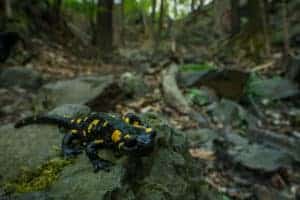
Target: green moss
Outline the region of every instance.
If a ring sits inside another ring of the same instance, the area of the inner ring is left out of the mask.
[[[22,169],[18,178],[3,185],[6,192],[15,192],[20,193],[36,191],[45,189],[46,188],[51,185],[54,181],[56,181],[59,176],[59,174],[65,166],[66,166],[72,163],[72,161],[59,158],[55,158],[50,160],[41,166],[37,169],[36,170]]]
[[[214,64],[208,63],[203,63],[201,64],[185,64],[180,67],[180,71],[184,72],[188,72],[203,71],[209,70],[216,69],[216,66],[212,65]]]

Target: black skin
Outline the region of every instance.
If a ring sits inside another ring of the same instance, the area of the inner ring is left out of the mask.
[[[19,41],[24,42],[23,40],[18,33],[14,32],[0,32],[0,63],[1,63],[5,62],[10,55],[12,50],[14,47]],[[24,43],[23,44],[24,46]]]
[[[86,116],[78,118],[71,118],[55,116],[43,115],[25,118],[15,124],[15,128],[19,128],[31,124],[54,124],[67,130],[62,142],[62,152],[65,158],[73,157],[81,153],[83,149],[84,149],[96,172],[100,170],[108,171],[112,164],[110,161],[102,159],[98,156],[97,151],[102,148],[108,148],[119,154],[126,154],[132,156],[145,156],[152,152],[154,147],[154,141],[156,134],[151,128],[146,127],[136,115],[130,113],[121,118],[120,117],[105,113],[91,113]]]

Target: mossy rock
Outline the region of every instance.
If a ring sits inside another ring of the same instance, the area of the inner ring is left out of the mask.
[[[111,150],[99,150],[99,156],[108,160],[110,160],[114,163],[109,172],[103,171],[96,173],[93,172],[92,166],[87,157],[83,154],[76,158],[73,163],[62,167],[56,177],[54,181],[45,188],[39,191],[34,191],[23,193],[14,194],[13,197],[19,200],[33,199],[58,200],[62,199],[69,200],[83,199],[90,200],[98,199],[101,200],[107,200],[111,199],[118,200],[158,199],[175,200],[185,198],[186,200],[198,199],[207,193],[214,197],[214,193],[207,189],[203,189],[204,182],[201,179],[199,171],[199,164],[193,160],[188,152],[188,140],[184,134],[171,128],[162,117],[152,114],[147,114],[143,116],[143,120],[157,131],[157,135],[155,149],[150,155],[143,157],[134,157],[128,156],[116,157]],[[192,191],[198,190],[197,194]],[[205,198],[209,200],[215,198]]]

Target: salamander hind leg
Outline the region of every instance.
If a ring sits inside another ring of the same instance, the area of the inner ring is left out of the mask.
[[[97,155],[97,149],[99,149],[102,145],[94,141],[94,142],[91,143],[87,145],[86,149],[86,153],[94,168],[94,172],[98,172],[100,170],[109,171],[109,169],[113,164],[113,163],[107,160],[105,160],[101,158]]]
[[[63,139],[62,146],[62,152],[64,157],[67,158],[71,158],[81,153],[81,150],[77,147],[74,146],[74,141],[79,139],[79,137],[78,135],[70,134],[66,134]]]

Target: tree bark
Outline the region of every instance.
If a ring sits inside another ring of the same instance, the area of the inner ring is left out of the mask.
[[[290,50],[289,37],[289,23],[287,11],[287,5],[286,0],[283,0],[282,3],[282,11],[283,27],[284,43],[284,55],[286,56],[290,54]]]
[[[175,19],[176,19],[178,15],[178,11],[177,6],[178,6],[178,2],[177,1],[179,0],[173,0],[174,4],[174,15]]]
[[[113,9],[113,25],[114,33],[113,42],[115,47],[122,46],[123,42],[123,22],[124,15],[123,14],[123,1],[125,0],[118,0],[120,1],[115,1],[115,3]]]
[[[195,0],[191,0],[191,12],[193,13],[195,10]]]
[[[247,7],[248,13],[248,22],[245,27],[245,32],[252,41],[253,46],[252,50],[251,50],[253,54],[259,56],[260,52],[268,56],[270,55],[270,49],[269,26],[267,19],[266,12],[266,6],[264,1],[258,0],[250,0],[252,1],[248,1]]]
[[[165,8],[164,10],[165,5],[163,4],[165,4],[165,0],[161,0],[160,9],[159,21],[158,34],[159,40],[162,34],[164,22],[164,14],[165,14],[164,12]]]
[[[105,54],[111,53],[112,49],[113,35],[113,24],[112,18],[113,0],[98,0],[97,7],[96,28],[96,43],[103,52]]]
[[[240,1],[238,0],[231,0],[231,32],[232,36],[236,35],[237,34],[240,32],[240,22],[241,24],[240,17],[240,9],[239,5]]]
[[[4,31],[5,25],[5,5],[4,1],[0,1],[0,31]]]
[[[152,0],[152,4],[151,17],[151,21],[153,25],[155,23],[156,11],[157,4],[157,0]]]
[[[12,18],[12,13],[11,0],[5,0],[5,9],[6,17],[8,18]]]
[[[54,0],[53,7],[53,9],[55,17],[56,20],[60,20],[61,14],[61,12],[62,0]]]

